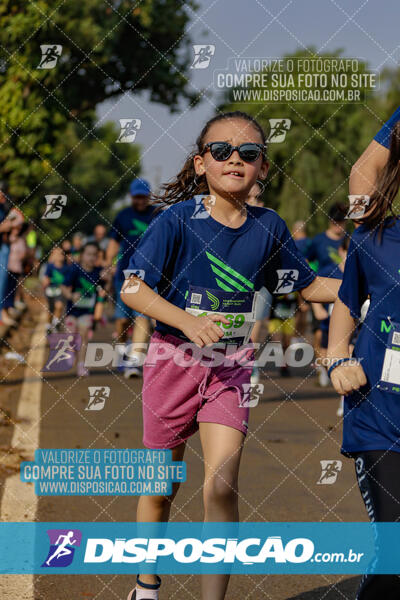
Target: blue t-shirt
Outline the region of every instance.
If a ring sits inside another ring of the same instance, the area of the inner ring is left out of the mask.
[[[306,256],[312,240],[310,238],[306,237],[301,239],[295,240],[294,241],[298,250],[300,251],[303,256]]]
[[[285,223],[275,211],[261,207],[247,206],[247,220],[238,228],[230,228],[218,222],[207,213],[204,218],[197,218],[198,206],[193,198],[168,207],[156,217],[144,235],[129,263],[129,269],[141,270],[143,280],[152,288],[157,287],[160,295],[173,304],[184,309],[190,285],[204,287],[212,294],[212,290],[231,292],[252,292],[260,290],[264,286],[272,293],[280,294],[305,288],[314,280],[315,275],[297,249]],[[156,329],[164,334],[168,333],[184,338],[181,331],[157,321]]]
[[[148,227],[154,215],[155,207],[150,205],[143,211],[137,211],[131,205],[118,213],[109,232],[108,236],[120,243],[119,257],[117,265],[117,277],[123,278],[123,270],[128,267],[130,257],[133,253],[141,237]]]
[[[392,130],[394,126],[400,119],[400,107],[396,109],[396,110],[388,120],[379,131],[374,138],[377,142],[387,148],[391,147],[390,146],[390,141]]]
[[[394,330],[393,323],[400,323],[400,222],[396,221],[395,225],[384,229],[381,244],[376,233],[370,232],[364,224],[354,231],[351,239],[345,266],[343,281],[339,291],[339,298],[348,307],[353,318],[359,318],[361,306],[370,294],[370,305],[355,345],[354,356],[362,359],[361,364],[367,376],[367,385],[345,397],[345,404],[342,452],[351,452],[366,450],[392,450],[400,453],[400,386],[381,384],[383,365],[387,343]]]
[[[52,263],[48,262],[44,275],[50,279],[50,287],[57,287],[66,283],[64,283],[69,271],[68,265],[64,265],[61,267],[57,267]]]
[[[342,261],[338,253],[338,251],[345,237],[344,236],[338,240],[334,240],[327,236],[325,232],[316,235],[312,240],[307,250],[306,257],[310,262],[318,261],[318,275],[328,267],[332,267]]]
[[[93,314],[98,297],[97,288],[101,283],[100,275],[101,271],[101,267],[96,267],[91,271],[86,271],[78,264],[72,264],[68,269],[67,275],[65,280],[64,285],[72,288],[72,292],[80,292],[81,298],[75,303],[68,299],[67,308],[67,314],[78,317],[87,314]]]

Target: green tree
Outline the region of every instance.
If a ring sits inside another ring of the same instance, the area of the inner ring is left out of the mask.
[[[107,123],[100,128],[95,129],[91,138],[82,140],[84,132],[71,121],[56,143],[55,150],[57,154],[63,152],[64,158],[55,170],[50,170],[45,180],[39,187],[32,202],[26,203],[23,210],[29,218],[35,220],[39,208],[41,216],[45,209],[45,194],[65,194],[68,201],[60,219],[54,220],[36,220],[41,234],[41,243],[46,249],[63,237],[70,237],[72,231],[78,230],[90,233],[96,224],[103,223],[108,227],[112,217],[111,212],[112,204],[126,193],[130,181],[140,172],[140,148],[136,145],[116,142],[119,133],[113,123]]]
[[[196,102],[195,96],[188,91],[189,37],[183,35],[189,19],[189,10],[198,8],[193,0],[183,3],[177,0],[143,0],[136,4],[128,0],[109,0],[103,3],[96,0],[70,0],[61,3],[57,0],[38,0],[32,3],[21,0],[0,0],[0,178],[7,183],[10,192],[22,205],[23,211],[28,204],[30,212],[38,211],[43,199],[38,192],[43,180],[52,179],[63,160],[62,174],[69,179],[65,164],[73,168],[71,161],[65,158],[64,136],[67,142],[71,135],[70,123],[74,122],[82,137],[76,143],[97,139],[91,131],[95,122],[95,109],[99,103],[127,92],[148,91],[150,99],[167,105],[171,111],[177,110],[183,101]],[[46,44],[63,46],[55,67],[50,69],[38,68],[41,58],[40,46]]]

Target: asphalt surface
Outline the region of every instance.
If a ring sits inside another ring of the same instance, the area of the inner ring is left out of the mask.
[[[264,393],[258,405],[251,409],[250,425],[242,460],[239,484],[241,521],[367,521],[366,516],[355,480],[352,461],[340,456],[341,420],[336,415],[338,399],[332,388],[321,389],[308,369],[297,372],[292,369],[290,378],[280,378],[278,373],[270,370],[263,374]],[[38,448],[142,448],[141,379],[126,380],[112,368],[93,369],[89,377],[77,378],[74,371],[63,374],[50,374],[40,383],[40,373],[2,358],[0,364],[0,388],[2,412],[0,422],[0,474],[3,494],[7,479],[16,475],[20,460],[33,460],[32,448],[12,447],[22,386],[41,384],[40,417],[38,424]],[[231,577],[226,600],[346,600],[354,599],[360,576],[308,575],[299,576],[289,575],[236,575]],[[134,583],[135,571],[131,576],[59,575],[33,576],[3,576],[0,585],[1,599],[21,598],[40,600],[124,600]],[[137,497],[39,497],[36,501],[35,518],[39,521],[135,521]],[[202,487],[203,467],[199,439],[197,434],[188,443],[185,457],[188,475],[186,483],[182,484],[171,512],[171,521],[199,521],[202,517]],[[160,599],[200,599],[200,578],[196,575],[164,575]],[[34,312],[24,316],[21,326],[11,334],[8,344],[22,354],[29,353],[33,329],[44,328],[42,311],[34,306]],[[110,386],[110,397],[102,411],[86,411],[89,385]],[[334,485],[317,485],[321,472],[320,460],[342,460],[343,466]],[[32,511],[11,502],[1,516],[3,521],[32,520]],[[112,329],[111,324],[95,334],[95,341],[110,341]],[[35,351],[47,357],[46,343],[43,335]],[[26,417],[24,426],[35,426]]]

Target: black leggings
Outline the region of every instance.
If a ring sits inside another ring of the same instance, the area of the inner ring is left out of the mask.
[[[362,452],[354,454],[356,474],[359,487],[370,520],[376,522],[400,522],[400,453],[396,452],[378,450]],[[364,575],[357,596],[357,600],[400,600],[400,575],[372,575]]]

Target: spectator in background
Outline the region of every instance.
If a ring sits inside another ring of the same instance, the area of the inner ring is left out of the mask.
[[[2,306],[6,294],[8,282],[8,264],[10,249],[10,234],[13,228],[16,228],[24,223],[24,215],[19,209],[14,207],[7,212],[7,199],[4,193],[0,190],[0,202],[1,210],[0,219],[3,214],[3,219],[0,223],[0,239],[1,243],[0,250],[0,306]],[[6,325],[11,324],[6,310],[1,310],[1,322]]]
[[[24,262],[27,255],[27,245],[25,239],[25,235],[28,227],[26,223],[22,223],[12,228],[9,235],[9,243],[10,247],[8,261],[8,270],[7,283],[1,307],[2,311],[1,318],[2,322],[7,325],[17,325],[12,316],[15,316],[15,301],[16,293],[18,289],[20,280],[23,274]]]

